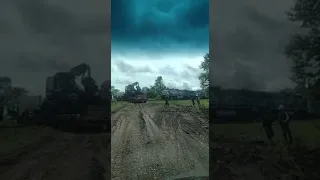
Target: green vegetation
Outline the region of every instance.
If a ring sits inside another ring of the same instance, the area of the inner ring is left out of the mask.
[[[112,112],[116,111],[120,109],[129,103],[122,101],[114,101],[112,102],[111,103],[111,112]]]
[[[154,82],[154,84],[149,87],[142,87],[141,90],[147,94],[150,99],[160,99],[161,96],[163,91],[167,89],[171,89],[172,88],[167,87],[162,76],[157,76],[157,77]],[[206,53],[203,58],[204,58],[199,67],[202,71],[198,77],[198,78],[200,82],[200,86],[203,92],[207,92],[205,93],[208,94],[209,88],[209,61],[210,63],[209,57],[209,53]],[[119,96],[120,90],[113,86],[111,86],[111,93],[114,98],[120,97]]]
[[[320,64],[318,63],[320,60],[319,42],[320,38],[319,23],[320,25],[319,13],[320,7],[318,1],[297,0],[291,10],[287,13],[289,20],[296,24],[300,26],[303,31],[296,33],[291,37],[291,41],[286,47],[285,51],[285,55],[292,61],[292,75],[291,79],[295,82],[299,91],[311,100],[315,98],[318,99],[320,94],[319,95],[320,82],[319,76]]]
[[[201,63],[200,68],[200,69],[204,71],[199,75],[198,79],[200,80],[200,84],[203,91],[204,90],[207,94],[209,91],[209,69],[210,57],[208,52],[204,57],[204,61]]]
[[[170,104],[181,105],[192,106],[192,104],[191,100],[172,100],[171,99]],[[200,101],[201,105],[202,105],[206,108],[210,107],[209,106],[209,100],[207,99],[201,99]],[[165,101],[163,100],[159,100],[151,99],[147,102],[150,103],[163,103],[164,105]]]
[[[228,139],[239,140],[243,140],[247,138],[256,140],[258,139],[263,140],[267,140],[264,130],[262,128],[260,123],[247,123],[239,124],[234,123],[230,124],[210,124],[210,133],[211,133],[218,137],[224,137]],[[301,143],[311,148],[315,147],[320,148],[320,120],[315,120],[313,121],[292,121],[290,126],[291,126],[292,131],[294,138],[295,143]],[[283,138],[279,124],[275,124],[273,127],[275,132],[274,140],[278,142],[282,142]]]

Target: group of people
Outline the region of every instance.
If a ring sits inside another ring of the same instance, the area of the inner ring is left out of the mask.
[[[280,106],[276,109],[267,109],[263,112],[261,114],[261,122],[265,132],[268,138],[270,143],[273,145],[275,144],[273,140],[274,134],[273,127],[273,125],[276,121],[280,125],[284,139],[287,142],[285,143],[291,144],[292,142],[292,135],[290,127],[290,117],[288,113],[284,110],[284,106],[282,105],[278,105]]]
[[[199,96],[197,95],[193,97],[191,97],[192,105],[195,106],[195,100],[197,102],[199,109],[201,107],[200,100]],[[167,95],[166,94],[164,100],[165,98],[165,103],[166,107],[169,106],[169,96]]]
[[[264,111],[259,112],[261,116],[260,117],[259,119],[261,120],[262,126],[268,138],[269,142],[273,145],[275,144],[273,140],[274,135],[273,126],[273,124],[277,121],[280,126],[281,127],[283,136],[285,140],[288,144],[292,144],[292,135],[290,127],[290,117],[286,111],[284,110],[284,106],[282,105],[278,105],[280,106],[276,109],[268,108],[264,109]],[[191,98],[192,104],[194,106],[195,106],[195,102],[197,102],[199,108],[201,107],[200,100],[199,96],[195,96]],[[169,105],[169,97],[167,94],[165,97],[165,104],[167,108]]]
[[[196,101],[199,108],[201,107],[200,100],[199,96],[197,95],[191,98],[192,104],[194,107],[195,105],[195,101]]]

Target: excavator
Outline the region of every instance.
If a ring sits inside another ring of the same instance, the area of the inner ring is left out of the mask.
[[[147,96],[147,94],[142,91],[140,87],[138,82],[133,82],[135,83],[130,84],[125,87],[125,90],[124,99],[129,102],[134,103],[146,103],[148,99]]]
[[[72,68],[67,72],[58,72],[53,76],[47,78],[46,85],[46,97],[44,101],[35,113],[38,120],[38,123],[51,125],[55,127],[66,128],[75,130],[79,127],[98,126],[106,130],[110,130],[109,111],[108,105],[109,100],[109,96],[101,96],[101,91],[99,91],[99,87],[95,81],[91,76],[91,67],[87,64],[83,63]],[[76,78],[80,76],[82,87],[77,84]]]

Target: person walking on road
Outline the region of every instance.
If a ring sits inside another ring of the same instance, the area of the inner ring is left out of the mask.
[[[169,107],[169,96],[167,95],[165,95],[165,106],[168,107]]]

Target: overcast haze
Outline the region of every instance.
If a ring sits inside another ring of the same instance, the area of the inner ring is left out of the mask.
[[[36,0],[2,0],[0,8],[0,58],[0,76],[7,75],[11,77],[14,83],[25,87],[33,92],[43,92],[45,87],[45,78],[59,71],[67,70],[78,63],[85,62],[91,64],[93,77],[100,83],[108,78],[110,50],[109,2],[104,0],[81,0],[75,1],[51,0],[46,1]],[[119,0],[113,2],[113,12],[112,47],[112,78],[114,85],[123,88],[128,82],[139,81],[143,87],[152,84],[157,75],[163,75],[166,82],[178,87],[189,86],[198,86],[198,81],[196,77],[199,73],[198,66],[202,60],[202,56],[208,51],[208,19],[207,13],[208,1],[193,1],[189,0],[171,1],[148,1]],[[294,32],[296,28],[287,20],[285,13],[293,4],[293,0],[281,0],[260,1],[248,0],[241,1],[221,0],[215,0],[211,2],[210,12],[211,16],[210,28],[211,78],[213,83],[227,87],[240,86],[251,86],[260,89],[275,89],[292,85],[288,78],[290,74],[290,61],[283,56],[283,48],[288,41],[290,33]],[[235,66],[251,74],[238,72],[237,78],[229,77]],[[236,59],[240,59],[238,64],[231,62]]]
[[[50,76],[59,71],[65,71],[74,66],[83,62],[91,65],[92,73],[93,76],[99,84],[105,80],[110,78],[110,0],[93,0],[89,1],[85,0],[70,1],[60,0],[49,0],[45,1],[39,0],[2,0],[0,8],[0,55],[1,59],[0,64],[0,76],[6,75],[11,77],[14,84],[25,87],[32,92],[37,93],[43,93],[45,88],[45,81],[47,76]]]
[[[157,76],[162,76],[166,85],[170,87],[182,89],[196,89],[200,87],[198,76],[200,72],[199,67],[204,55],[208,52],[209,28],[208,30],[209,9],[208,0],[173,0],[118,0],[112,2],[112,58],[111,62],[112,70],[112,85],[119,89],[123,90],[126,85],[138,81],[141,87],[152,85]]]
[[[245,0],[241,1],[225,0],[212,0],[210,6],[210,44],[211,64],[210,68],[211,84],[218,85],[229,88],[239,88],[248,87],[253,89],[266,90],[276,90],[286,87],[291,87],[292,83],[288,78],[290,75],[290,60],[286,59],[283,53],[285,45],[288,43],[290,34],[296,31],[297,27],[293,26],[284,13],[289,10],[293,5],[294,0],[284,0],[280,1],[274,0],[265,1],[259,0]],[[232,75],[235,71],[237,67],[237,72],[233,77]]]

